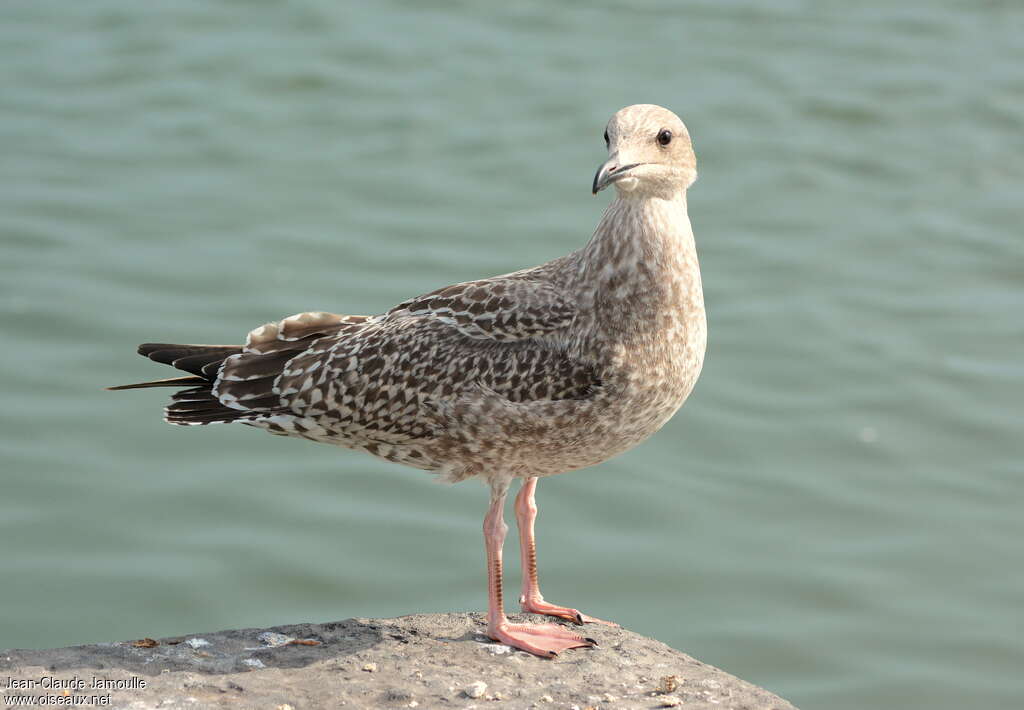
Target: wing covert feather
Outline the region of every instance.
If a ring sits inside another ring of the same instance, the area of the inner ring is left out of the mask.
[[[387,316],[402,315],[431,316],[458,329],[463,334],[473,338],[509,341],[545,336],[569,326],[576,314],[576,307],[551,284],[515,275],[511,275],[456,284],[403,302],[390,311]]]
[[[320,425],[351,436],[394,441],[432,437],[438,435],[439,411],[465,398],[481,397],[485,391],[515,402],[585,398],[598,381],[592,368],[576,361],[557,348],[538,348],[535,341],[502,342],[472,338],[432,316],[409,317],[372,323],[359,331],[325,337],[315,342],[312,348],[290,360],[278,383],[282,401],[295,415],[316,418]]]
[[[586,398],[598,380],[591,366],[574,361],[552,341],[543,346],[539,340],[571,325],[576,308],[550,284],[513,274],[458,284],[406,301],[379,317],[348,316],[319,312],[299,314],[251,331],[243,351],[224,360],[213,393],[227,407],[276,413],[287,411],[298,417],[315,420],[325,429],[352,440],[389,441],[428,438],[437,434],[438,412],[463,399],[495,394],[513,402]]]

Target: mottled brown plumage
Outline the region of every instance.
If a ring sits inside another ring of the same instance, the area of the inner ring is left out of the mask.
[[[436,472],[449,482],[482,475],[492,487],[492,518],[514,477],[530,480],[530,504],[535,478],[593,465],[637,445],[661,427],[687,398],[701,369],[707,336],[699,267],[687,211],[686,190],[696,177],[696,163],[686,128],[674,114],[660,107],[642,104],[618,111],[607,127],[611,155],[594,179],[594,193],[613,183],[619,193],[604,214],[590,242],[580,250],[540,266],[500,276],[453,285],[403,302],[380,316],[349,316],[318,312],[301,314],[252,330],[243,346],[142,345],[139,353],[193,374],[177,385],[196,385],[176,393],[166,411],[167,422],[187,425],[237,421],[276,433],[357,449],[388,460]],[[538,653],[524,637],[537,631],[512,631],[502,615],[492,617],[491,636]],[[557,632],[544,632],[551,651],[583,644],[560,639]],[[576,610],[545,611],[538,592],[527,594],[532,609],[563,616]],[[492,522],[488,530],[489,558],[503,524]],[[522,503],[529,526],[532,547],[531,505]]]

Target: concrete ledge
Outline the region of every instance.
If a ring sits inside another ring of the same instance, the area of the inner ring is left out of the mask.
[[[74,696],[96,696],[92,706],[140,709],[209,708],[416,708],[501,709],[540,708],[617,709],[675,707],[723,710],[795,710],[791,704],[771,693],[660,643],[626,630],[596,624],[587,626],[587,634],[599,640],[599,648],[569,650],[553,660],[541,659],[486,640],[483,614],[423,614],[390,619],[350,619],[345,621],[238,630],[44,650],[0,650],[0,691],[6,696],[56,696],[49,706],[71,706]]]

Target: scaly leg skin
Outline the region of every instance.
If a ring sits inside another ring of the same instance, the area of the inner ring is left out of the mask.
[[[525,480],[515,502],[515,510],[519,531],[522,573],[522,593],[520,600],[522,611],[564,618],[577,624],[592,623],[600,623],[614,626],[618,624],[582,614],[578,610],[549,603],[544,600],[539,589],[534,528],[537,511],[535,496],[537,477],[532,477]]]
[[[562,651],[573,648],[595,646],[597,641],[582,636],[564,627],[554,624],[511,624],[505,615],[503,608],[502,579],[502,546],[508,529],[503,518],[503,509],[508,487],[507,482],[493,482],[490,508],[485,518],[483,527],[488,569],[488,635],[492,639],[542,657],[553,657]]]

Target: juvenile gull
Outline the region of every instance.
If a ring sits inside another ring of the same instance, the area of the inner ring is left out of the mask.
[[[452,483],[479,475],[491,488],[490,506],[484,520],[489,596],[488,635],[493,639],[544,657],[596,643],[559,624],[510,624],[502,607],[503,506],[512,480],[524,479],[515,501],[523,571],[521,609],[583,623],[601,621],[543,599],[538,586],[534,532],[537,478],[594,465],[636,446],[662,427],[689,395],[701,370],[707,336],[699,266],[687,210],[686,191],[696,178],[696,161],[687,129],[674,113],[655,105],[632,105],[615,113],[603,134],[610,155],[594,176],[593,194],[613,184],[617,194],[584,248],[534,268],[450,286],[403,302],[380,316],[358,316],[316,312],[298,314],[250,331],[244,346],[142,344],[138,353],[191,374],[183,377],[112,388],[179,386],[164,414],[167,422],[186,426],[236,421],[268,431],[360,450],[385,459],[434,472]]]

